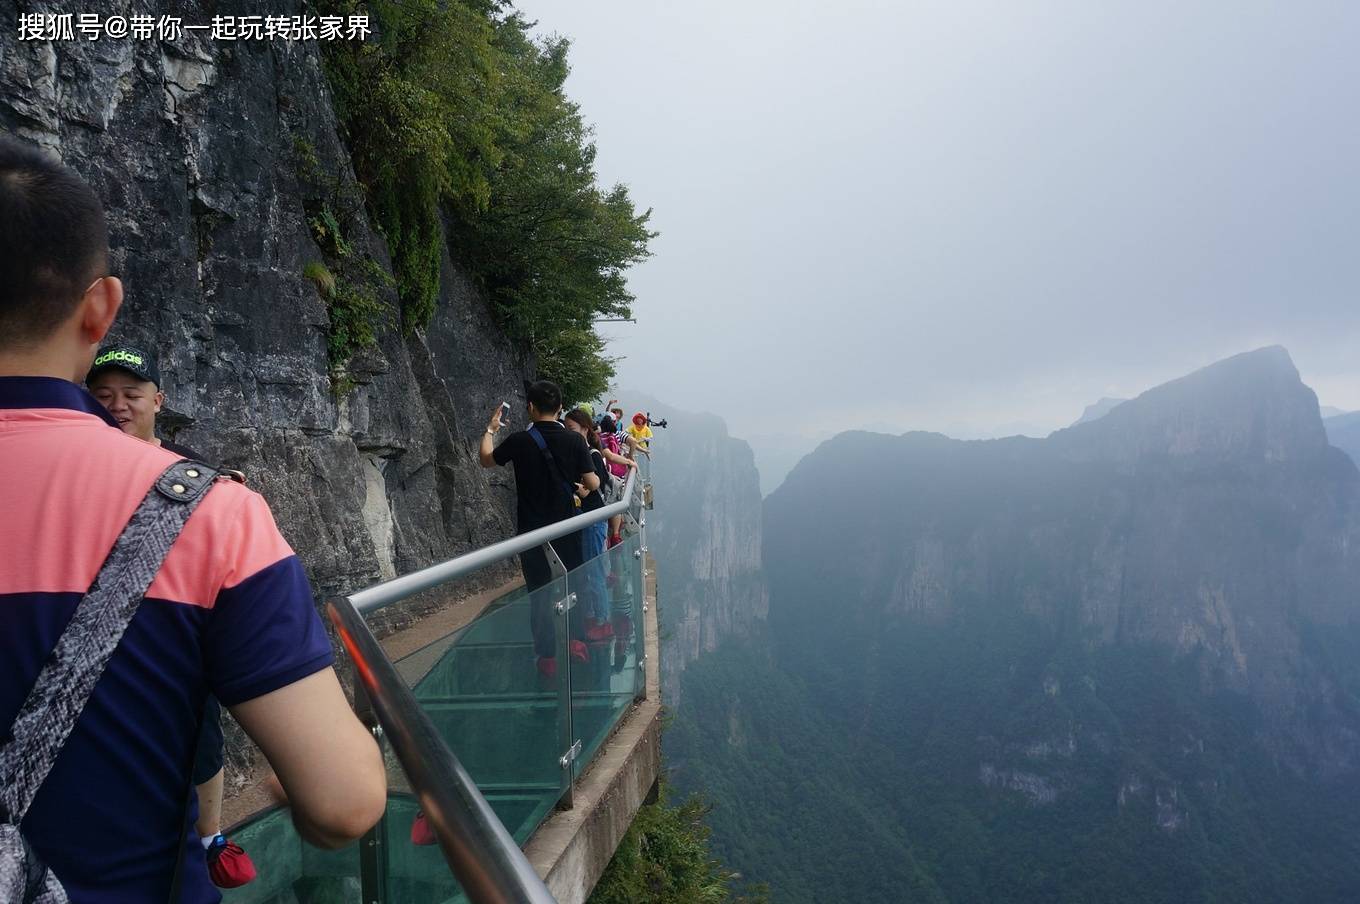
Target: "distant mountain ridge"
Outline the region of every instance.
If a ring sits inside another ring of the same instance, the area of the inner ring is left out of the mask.
[[[1073,423],[1074,426],[1101,418],[1128,399],[1109,397],[1103,397],[1099,400],[1087,406],[1078,420]]]
[[[1297,616],[1333,626],[1360,618],[1360,472],[1328,444],[1314,393],[1303,385],[1285,349],[1272,347],[1229,358],[1122,403],[1097,420],[1055,432],[1049,438],[959,442],[936,434],[841,434],[802,461],[766,503],[766,561],[772,588],[824,586],[830,581],[856,587],[866,616],[947,618],[996,601],[986,588],[1005,585],[1021,610],[1074,630],[1096,643],[1156,641],[1184,653],[1201,649],[1231,686],[1247,688],[1278,712],[1286,711],[1306,668],[1292,623]],[[1336,758],[1336,769],[1360,765],[1360,729],[1339,749],[1318,742],[1309,749]],[[791,607],[774,606],[774,620],[797,616]]]
[[[761,569],[761,496],[759,478],[750,447],[743,440],[732,437],[724,420],[715,414],[686,412],[640,392],[619,392],[628,413],[640,409],[668,422],[668,428],[654,428],[652,471],[656,508],[647,514],[649,547],[656,561],[664,603],[660,608],[663,698],[672,711],[681,705],[681,675],[690,663],[725,640],[750,637],[762,631],[769,603]]]
[[[1024,904],[1062,900],[1133,904],[1196,902],[1348,904],[1360,899],[1360,863],[1351,855],[1360,826],[1360,571],[1360,469],[1327,439],[1318,406],[1284,349],[1273,347],[1235,356],[1153,389],[1049,437],[962,441],[931,433],[837,435],[801,461],[765,502],[763,558],[770,603],[767,637],[719,647],[684,676],[686,703],[670,742],[680,784],[713,794],[715,839],[727,861],[753,879],[770,881],[781,901],[882,900]]]
[[[1332,445],[1346,452],[1356,464],[1360,464],[1360,412],[1350,412],[1326,418],[1323,423],[1327,433],[1329,441]]]
[[[1303,384],[1285,348],[1274,346],[1234,356],[1147,391],[1135,399],[1115,406],[1100,419],[1058,431],[1048,438],[1062,443],[1067,454],[1086,452],[1098,458],[1130,462],[1153,454],[1174,457],[1199,456],[1275,461],[1315,455],[1328,444],[1315,393]]]

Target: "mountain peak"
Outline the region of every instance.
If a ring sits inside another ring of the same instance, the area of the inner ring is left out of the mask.
[[[1127,400],[1123,398],[1109,397],[1103,397],[1096,402],[1086,406],[1081,416],[1072,426],[1099,419]]]
[[[1270,346],[1230,357],[1152,389],[1115,407],[1102,417],[1059,431],[1051,436],[1073,457],[1132,461],[1149,455],[1179,457],[1205,456],[1270,461],[1291,460],[1318,454],[1328,446],[1314,392],[1303,384],[1288,352],[1282,346]]]

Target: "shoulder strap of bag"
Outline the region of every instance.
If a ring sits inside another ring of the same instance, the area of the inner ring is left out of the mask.
[[[0,751],[0,820],[16,826],[21,822],[64,745],[148,589],[188,519],[212,486],[219,472],[198,462],[180,461],[163,471],[129,520],[47,660],[12,725],[12,739]]]

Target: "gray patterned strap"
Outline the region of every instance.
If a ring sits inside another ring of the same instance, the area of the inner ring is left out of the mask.
[[[0,821],[19,825],[60,752],[144,596],[180,532],[217,477],[217,471],[197,462],[179,461],[166,470],[149,491],[118,538],[87,593],[83,596],[13,723],[12,739],[0,752]]]
[[[0,904],[69,904],[69,899],[59,881],[33,853],[20,834],[16,825],[0,822]]]

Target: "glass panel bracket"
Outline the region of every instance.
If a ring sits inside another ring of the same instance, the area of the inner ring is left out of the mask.
[[[582,750],[582,741],[578,738],[565,753],[559,758],[559,764],[562,769],[570,769],[572,765],[579,756]]]

